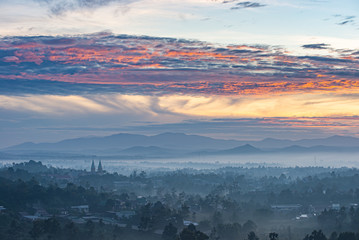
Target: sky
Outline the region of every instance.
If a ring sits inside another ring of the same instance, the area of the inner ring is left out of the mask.
[[[259,1],[215,0],[39,0],[0,0],[0,31],[0,148],[29,141],[36,142],[53,142],[68,138],[95,135],[101,136],[122,132],[151,135],[166,132],[179,132],[202,135],[225,139],[257,140],[269,137],[284,139],[318,138],[336,135],[359,136],[359,2],[355,0],[334,1],[326,0],[266,0]]]

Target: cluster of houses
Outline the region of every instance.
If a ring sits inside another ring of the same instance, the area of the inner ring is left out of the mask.
[[[304,209],[302,205],[300,204],[287,204],[271,205],[271,209],[274,213],[279,214],[296,213],[297,215],[294,220],[304,220],[316,216],[322,212],[326,209],[329,210],[340,211],[340,209],[344,206],[342,206],[338,203],[333,203],[330,205],[325,205],[327,204],[321,205],[310,205],[308,209]],[[358,208],[358,204],[351,203],[348,207],[351,208],[357,209]]]

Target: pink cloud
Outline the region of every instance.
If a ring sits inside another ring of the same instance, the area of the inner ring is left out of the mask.
[[[20,63],[21,62],[18,57],[14,56],[5,56],[7,57],[3,57],[3,61],[6,62],[11,62]]]

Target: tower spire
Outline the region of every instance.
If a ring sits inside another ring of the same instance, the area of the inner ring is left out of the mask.
[[[97,172],[100,173],[104,172],[103,171],[102,164],[101,165],[101,161],[100,159],[98,166]]]
[[[94,160],[92,160],[91,169],[91,173],[95,173],[96,169],[95,168]]]

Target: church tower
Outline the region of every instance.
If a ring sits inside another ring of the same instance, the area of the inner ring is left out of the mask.
[[[102,166],[101,161],[100,159],[98,166],[97,173],[101,174],[102,172],[103,174],[103,170]]]
[[[94,174],[95,174],[96,170],[95,167],[94,160],[92,160],[91,169],[91,173]]]

